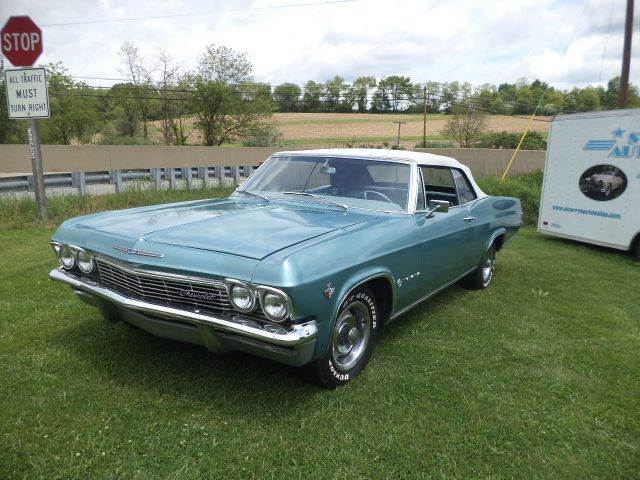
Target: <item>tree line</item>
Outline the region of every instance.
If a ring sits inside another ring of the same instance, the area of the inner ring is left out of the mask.
[[[205,48],[194,71],[182,71],[179,61],[162,50],[153,58],[145,58],[134,44],[126,43],[120,48],[121,74],[128,79],[107,88],[96,87],[72,76],[61,62],[46,65],[52,117],[40,124],[43,143],[152,143],[150,132],[152,122],[159,131],[162,142],[168,145],[187,144],[188,122],[193,122],[206,146],[241,142],[247,145],[271,145],[277,140],[278,132],[267,120],[274,112],[405,113],[451,113],[459,107],[495,114],[529,115],[535,112],[544,115],[616,109],[620,82],[618,77],[609,80],[606,88],[598,86],[560,90],[539,80],[477,86],[456,81],[416,83],[406,76],[393,75],[378,79],[372,76],[361,76],[349,83],[338,75],[324,82],[308,81],[302,85],[287,83],[275,86],[253,82],[251,63],[246,54],[224,46],[212,45]],[[23,143],[27,134],[21,122],[7,120],[4,85],[0,83],[0,143]],[[631,85],[628,107],[640,107],[640,98],[637,87]]]

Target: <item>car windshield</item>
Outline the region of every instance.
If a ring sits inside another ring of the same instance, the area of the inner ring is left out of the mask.
[[[410,171],[409,164],[353,158],[293,155],[293,156],[274,156],[243,184],[239,190],[271,198],[286,198],[290,200],[298,196],[306,201],[318,202],[329,206],[362,208],[375,210],[407,212]]]

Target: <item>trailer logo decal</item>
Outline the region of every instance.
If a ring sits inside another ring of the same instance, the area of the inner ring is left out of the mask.
[[[631,132],[625,136],[625,131],[619,127],[612,131],[613,139],[609,140],[605,139],[592,139],[587,141],[582,150],[589,151],[609,151],[609,157],[618,158],[631,158],[640,156],[640,149],[638,143],[640,140],[640,132]]]

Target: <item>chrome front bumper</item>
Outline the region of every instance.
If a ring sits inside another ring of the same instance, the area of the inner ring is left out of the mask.
[[[261,324],[252,319],[239,315],[211,315],[178,309],[129,298],[103,287],[93,280],[75,275],[59,267],[50,271],[50,278],[70,285],[83,301],[98,307],[115,308],[118,312],[118,317],[158,336],[205,345],[209,350],[218,353],[228,350],[241,350],[291,365],[298,366],[308,363],[313,357],[318,329],[315,321],[285,327],[271,324]]]

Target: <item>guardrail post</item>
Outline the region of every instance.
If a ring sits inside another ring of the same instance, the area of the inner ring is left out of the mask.
[[[232,166],[234,167],[231,167],[231,173],[234,180],[235,187],[241,184],[240,175],[240,167],[236,166]]]
[[[115,185],[115,193],[120,193],[122,189],[122,171],[120,170],[111,170],[110,173],[110,177],[111,183]]]
[[[177,185],[176,177],[176,173],[174,168],[169,168],[165,170],[166,173],[168,169],[169,175],[169,180],[170,188],[172,189],[176,189]]]
[[[191,190],[192,186],[192,171],[191,167],[183,167],[182,170],[182,177],[186,182],[186,188]]]
[[[72,187],[77,188],[78,192],[78,195],[83,196],[86,192],[86,172],[72,172]]]
[[[198,167],[197,172],[198,179],[199,178],[202,182],[202,188],[206,188],[207,184],[208,172],[208,168],[206,167]]]
[[[224,186],[224,181],[225,173],[224,166],[218,165],[217,164],[214,168],[214,174],[220,188]]]
[[[243,176],[246,178],[244,179],[249,178],[253,170],[253,166],[251,165],[244,165],[243,168]]]
[[[150,171],[152,179],[154,183],[156,189],[159,190],[162,188],[162,170],[159,168],[152,168]]]
[[[35,188],[34,176],[32,175],[28,175],[27,178],[27,183],[28,191],[30,192],[34,192]]]

